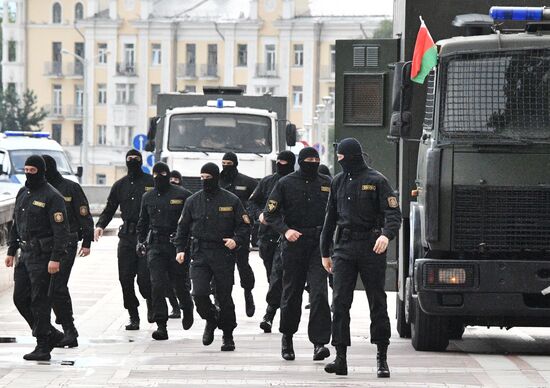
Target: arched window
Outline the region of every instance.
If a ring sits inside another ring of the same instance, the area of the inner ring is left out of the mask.
[[[75,6],[75,21],[80,20],[82,20],[84,15],[83,7],[82,3],[78,2]]]
[[[62,15],[61,16],[62,12],[61,5],[57,2],[53,4],[52,11],[52,22],[55,24],[59,24],[61,23]]]

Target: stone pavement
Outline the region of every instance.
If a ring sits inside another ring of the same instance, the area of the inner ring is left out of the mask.
[[[258,279],[254,292],[257,308],[255,318],[245,317],[243,290],[237,286],[233,291],[239,325],[235,332],[236,352],[220,352],[221,332],[217,330],[215,342],[206,348],[201,343],[203,323],[195,313],[195,324],[190,331],[183,331],[179,320],[169,320],[169,341],[156,342],[150,338],[155,325],[146,323],[144,305],[141,309],[142,326],[139,332],[128,332],[123,329],[128,317],[122,307],[122,299],[117,276],[116,251],[116,237],[104,237],[100,242],[92,245],[92,256],[85,258],[77,258],[70,284],[74,306],[80,346],[74,349],[55,349],[52,354],[52,361],[41,363],[24,361],[21,356],[34,348],[34,338],[12,303],[10,289],[0,294],[0,387],[119,387],[272,386],[349,387],[357,386],[420,387],[550,387],[550,334],[548,329],[513,329],[507,332],[496,329],[468,328],[463,341],[453,341],[445,353],[414,352],[409,340],[400,339],[395,331],[394,308],[395,294],[388,294],[393,328],[389,357],[392,379],[382,380],[375,378],[375,347],[369,343],[369,322],[366,298],[362,292],[357,292],[352,311],[352,346],[348,354],[349,374],[346,378],[329,375],[323,371],[324,362],[312,362],[312,346],[307,339],[306,324],[302,324],[295,339],[296,361],[288,362],[280,358],[280,337],[279,333],[265,334],[257,327],[265,309],[264,297],[267,286],[263,266],[256,252],[251,255],[251,262]],[[304,310],[302,321],[307,322],[308,310]]]

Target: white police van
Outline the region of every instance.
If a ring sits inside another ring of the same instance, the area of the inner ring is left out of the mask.
[[[72,170],[68,159],[61,145],[55,141],[49,138],[49,134],[45,132],[36,132],[6,131],[0,135],[0,195],[16,195],[19,189],[25,182],[26,178],[24,174],[24,162],[30,156],[35,154],[40,155],[47,154],[53,157],[56,161],[58,170],[64,177],[77,182],[82,173],[80,166],[76,174]]]

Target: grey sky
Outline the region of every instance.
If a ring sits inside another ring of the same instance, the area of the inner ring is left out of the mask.
[[[387,15],[391,16],[393,13],[393,0],[312,0],[310,4],[311,10],[313,15],[331,14],[334,15]]]

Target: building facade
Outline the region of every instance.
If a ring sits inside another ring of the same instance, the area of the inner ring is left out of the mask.
[[[335,40],[369,37],[381,21],[389,16],[346,16],[312,15],[308,0],[64,0],[2,0],[4,7],[4,33],[3,84],[21,92],[27,88],[35,90],[40,106],[45,106],[49,113],[44,128],[68,150],[74,165],[85,164],[86,183],[111,184],[125,172],[124,155],[135,135],[147,133],[148,118],[156,114],[156,94],[164,92],[201,92],[204,85],[242,86],[248,95],[269,93],[288,97],[288,118],[312,138],[308,131],[314,119],[316,107],[324,97],[334,93]]]

